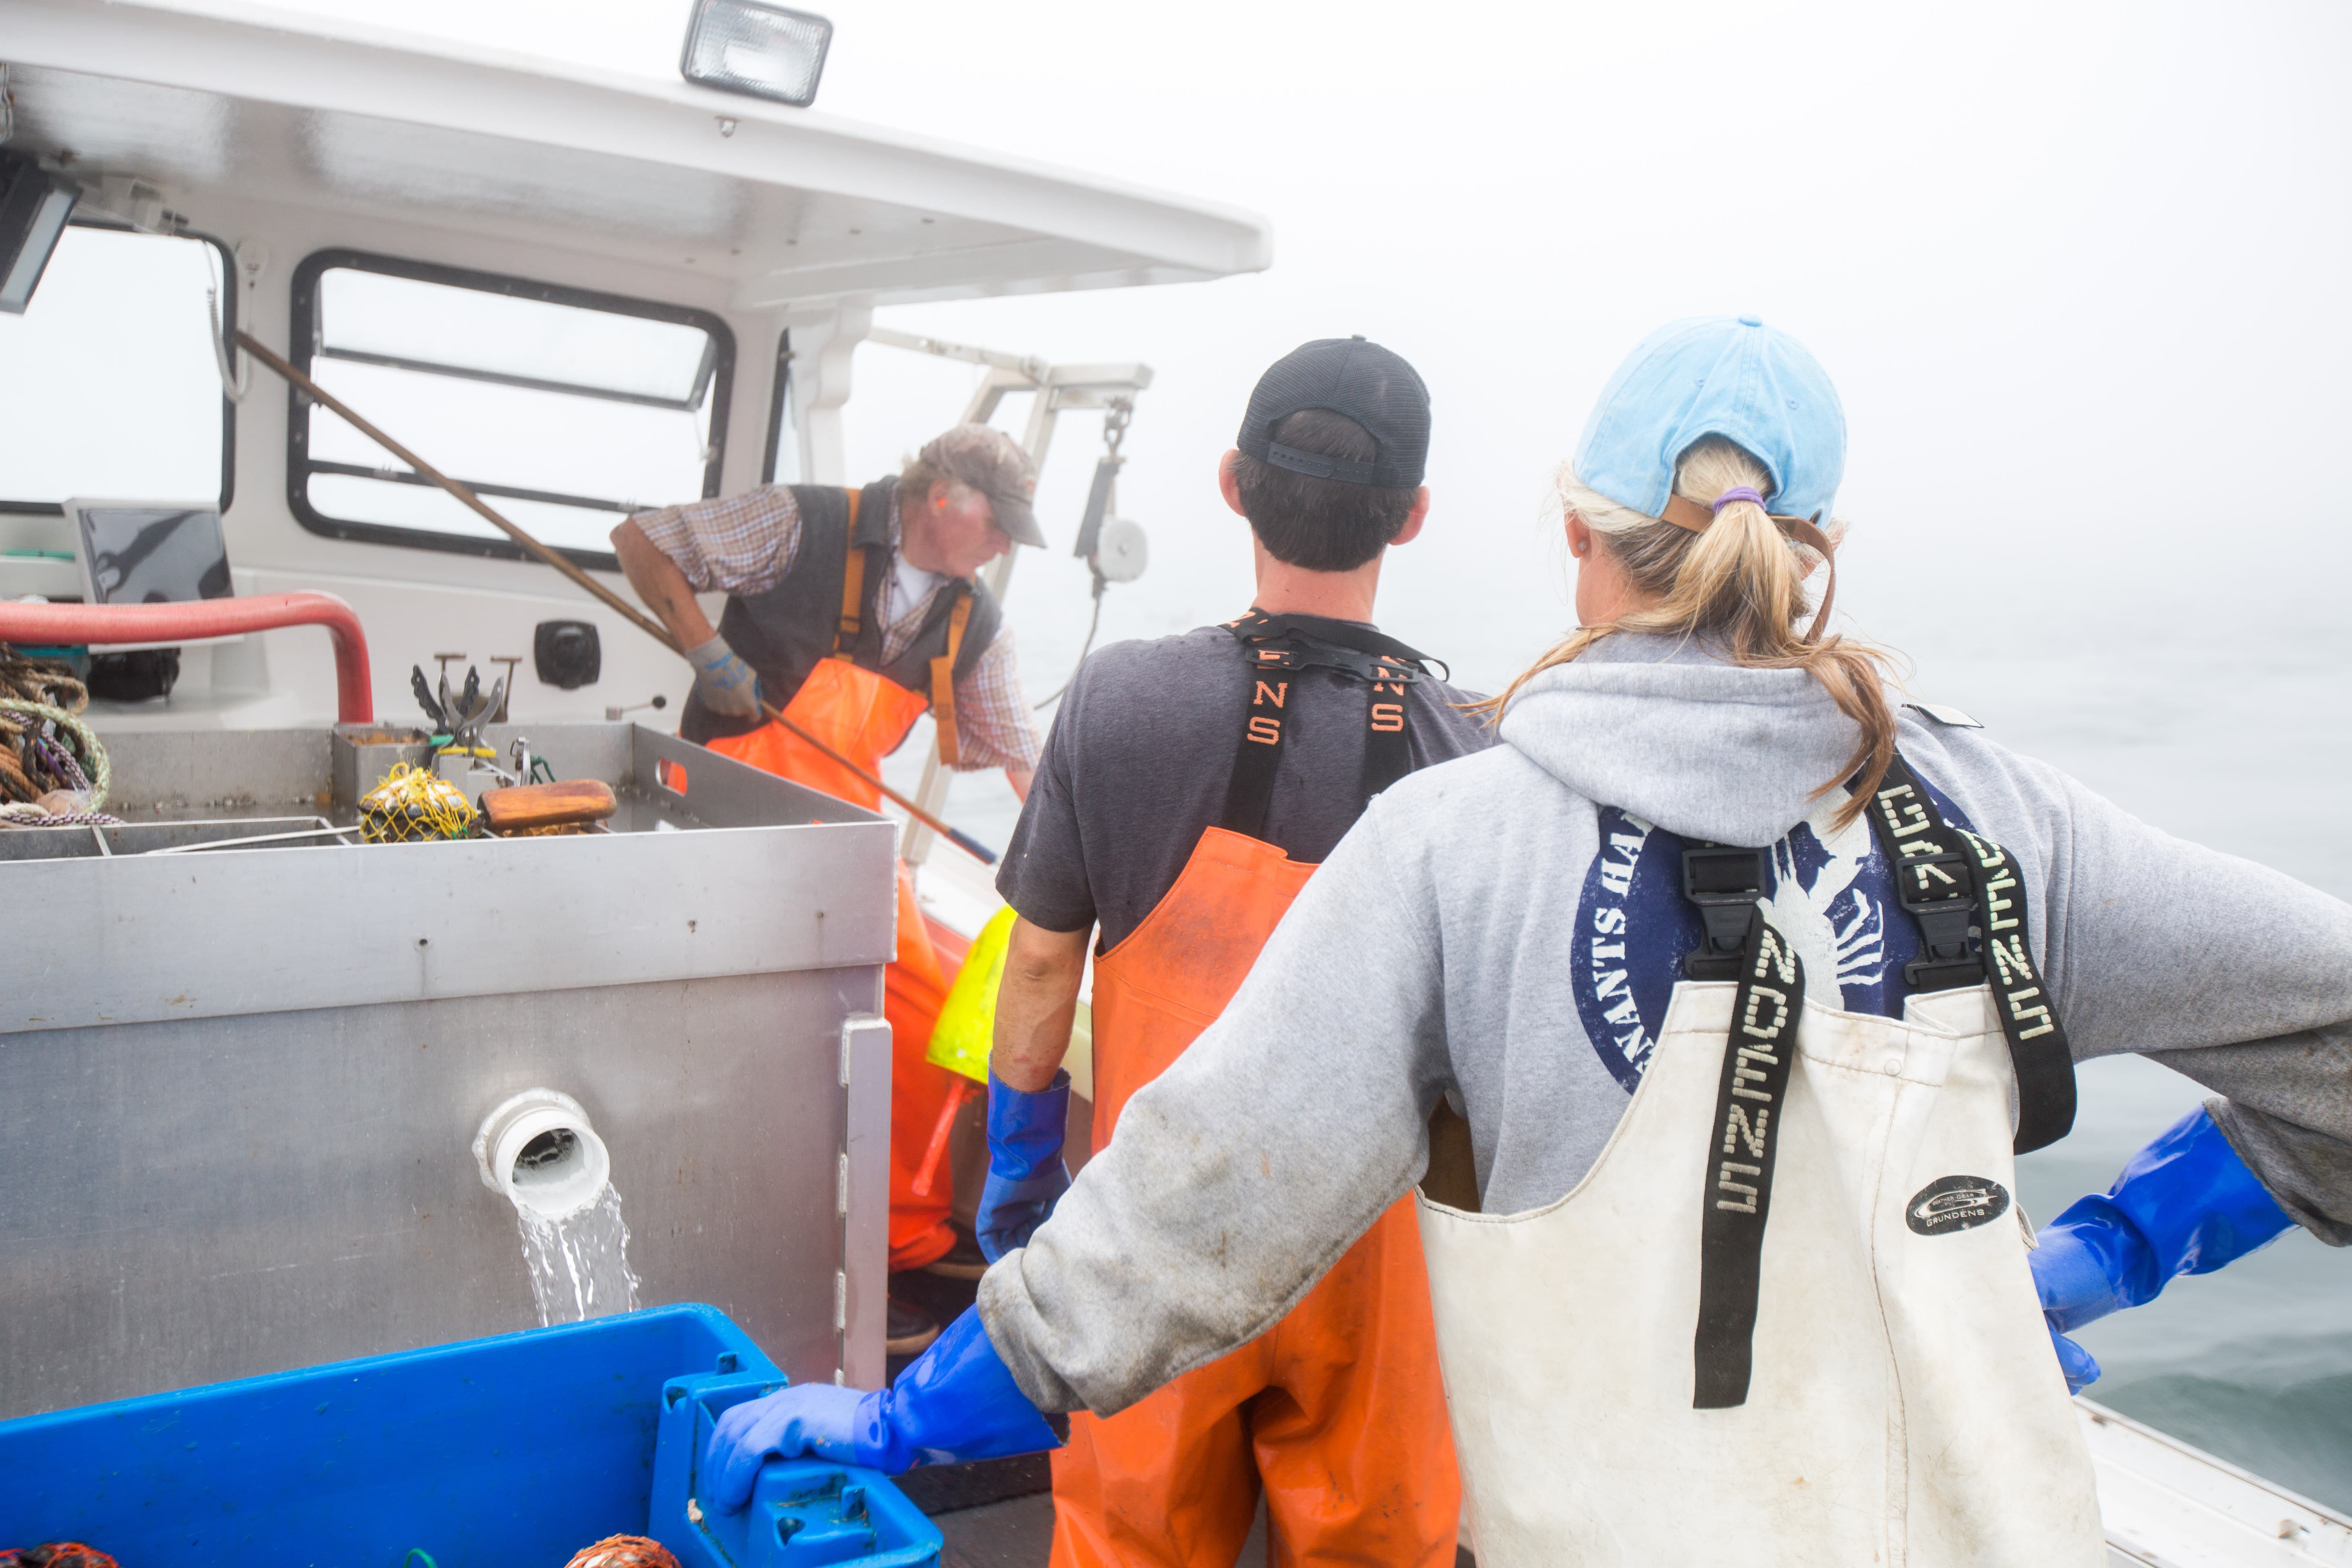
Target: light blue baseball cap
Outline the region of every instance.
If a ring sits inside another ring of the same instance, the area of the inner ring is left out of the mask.
[[[1731,440],[1762,462],[1773,479],[1770,511],[1826,522],[1843,474],[1846,441],[1845,420],[1836,390],[1816,359],[1795,339],[1751,316],[1688,318],[1669,324],[1651,335],[1628,356],[1605,387],[1583,431],[1572,466],[1580,481],[1604,497],[1652,517],[1660,516],[1671,493],[1676,461],[1694,443],[1713,434]]]

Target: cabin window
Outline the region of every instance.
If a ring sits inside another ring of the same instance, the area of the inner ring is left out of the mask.
[[[76,225],[65,231],[24,314],[0,314],[0,512],[58,514],[68,497],[229,503],[232,407],[224,395],[214,343],[210,300],[217,294],[234,310],[233,263],[214,240]]]
[[[609,532],[628,513],[718,493],[735,345],[727,326],[709,311],[394,258],[332,250],[308,257],[294,275],[293,359],[322,386],[446,475],[463,481],[512,521],[587,565],[613,567]],[[525,552],[491,525],[329,411],[298,403],[289,433],[289,499],[304,526],[336,537],[521,559]]]

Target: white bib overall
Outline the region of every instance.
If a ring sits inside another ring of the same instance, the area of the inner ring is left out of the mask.
[[[1702,1205],[1714,1198],[1717,1172],[1710,1140],[1734,1000],[1731,982],[1677,984],[1651,1066],[1609,1144],[1580,1185],[1549,1207],[1513,1215],[1472,1215],[1422,1199],[1419,1210],[1451,1418],[1481,1568],[1575,1564],[1967,1568],[2098,1568],[2105,1563],[2091,1467],[2040,1311],[2012,1188],[2011,1056],[1986,986],[1912,995],[1901,1021],[1805,1005],[1800,1016],[1762,1247],[1751,1384],[1744,1405],[1694,1409],[1694,1331],[1700,1307]]]

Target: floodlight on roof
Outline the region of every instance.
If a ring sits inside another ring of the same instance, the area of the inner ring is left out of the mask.
[[[42,169],[32,158],[19,153],[0,153],[0,312],[23,314],[80,194],[79,185],[66,177]]]
[[[758,0],[697,0],[680,66],[688,80],[723,90],[764,98],[798,107],[808,107],[815,97],[833,29],[829,18]]]

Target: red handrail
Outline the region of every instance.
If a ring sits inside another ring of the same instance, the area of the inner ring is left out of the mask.
[[[373,701],[366,640],[355,611],[341,597],[322,592],[304,592],[163,604],[103,605],[0,601],[0,642],[99,646],[130,643],[160,643],[230,636],[303,625],[321,625],[331,633],[336,664],[340,722],[372,723]]]

